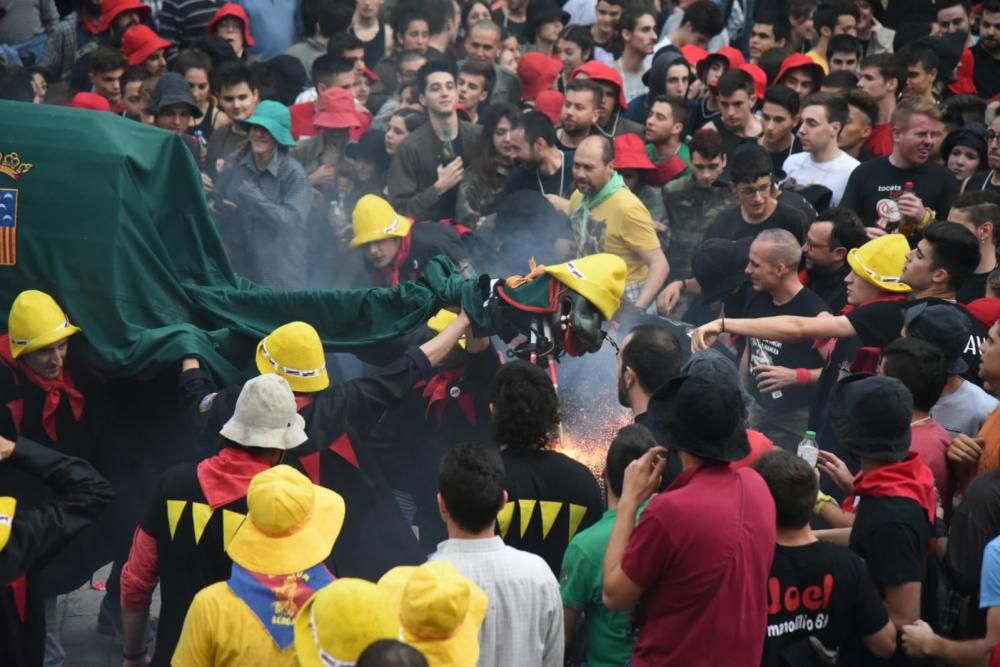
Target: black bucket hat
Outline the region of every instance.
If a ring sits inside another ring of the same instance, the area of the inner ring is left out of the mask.
[[[863,373],[847,375],[837,383],[832,394],[830,418],[837,439],[846,445],[849,450],[859,456],[886,462],[900,462],[907,456],[911,442],[910,426],[913,408],[912,394],[899,379]]]
[[[741,459],[751,453],[745,426],[746,411],[741,390],[729,374],[708,371],[692,375],[681,375],[669,381],[654,393],[648,407],[651,424],[667,437],[666,445],[710,461],[729,462]]]
[[[345,149],[345,154],[350,158],[356,160],[365,160],[375,165],[380,170],[387,169],[391,157],[385,151],[385,132],[375,129],[370,129],[362,135],[357,143],[348,143]]]
[[[571,18],[570,14],[562,9],[559,4],[553,0],[531,0],[528,5],[526,19],[526,32],[525,37],[529,42],[533,42],[535,38],[535,30],[541,23],[549,21],[560,20],[564,27],[568,25]]]
[[[743,284],[747,279],[745,269],[749,260],[749,250],[753,239],[747,238],[736,241],[718,238],[705,240],[692,256],[692,273],[701,287],[701,303],[708,304],[722,300]]]
[[[966,146],[977,152],[980,160],[980,170],[984,170],[987,164],[988,154],[988,147],[986,137],[988,129],[984,124],[973,123],[954,130],[948,134],[943,143],[941,155],[946,162],[955,146]]]
[[[946,366],[945,370],[950,375],[961,375],[968,370],[968,365],[962,356],[972,333],[972,324],[970,318],[956,307],[948,304],[929,304],[925,302],[914,305],[904,312],[904,327],[909,337],[920,339],[939,349],[945,358]]]
[[[181,74],[174,72],[168,72],[161,77],[155,86],[154,100],[146,111],[155,116],[167,107],[178,104],[184,104],[190,107],[193,117],[198,118],[204,114],[195,103],[188,83]]]

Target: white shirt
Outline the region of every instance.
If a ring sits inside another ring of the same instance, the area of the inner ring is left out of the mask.
[[[841,150],[838,156],[833,160],[821,163],[814,161],[810,153],[802,152],[791,155],[786,158],[782,168],[788,179],[793,179],[799,186],[806,186],[815,184],[825,186],[832,191],[831,206],[838,206],[849,178],[854,169],[859,165],[859,161]]]
[[[671,14],[665,23],[661,31],[661,37],[654,48],[654,54],[661,48],[671,43],[668,37],[670,33],[680,26],[683,18],[683,11],[678,10]],[[714,53],[721,48],[729,45],[730,39],[728,31],[724,28],[719,34],[710,39],[705,49],[710,53]]]
[[[626,102],[630,102],[634,99],[648,92],[648,86],[643,82],[642,78],[645,73],[650,67],[651,55],[644,59],[640,72],[633,72],[625,70],[620,60],[614,61],[613,66],[622,75],[625,91]]]
[[[536,555],[507,546],[499,536],[485,539],[450,539],[440,543],[436,552],[430,555],[429,561],[446,560],[485,591],[489,599],[488,610],[480,631],[480,652],[478,666],[483,667],[562,667],[564,660],[564,631],[563,608],[558,582],[545,561]]]

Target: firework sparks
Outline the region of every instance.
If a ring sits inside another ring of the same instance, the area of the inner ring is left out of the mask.
[[[602,475],[605,465],[607,450],[619,429],[631,422],[630,414],[626,410],[616,407],[609,407],[602,415],[580,408],[571,411],[567,410],[562,440],[556,445],[555,449],[586,465],[598,479]]]

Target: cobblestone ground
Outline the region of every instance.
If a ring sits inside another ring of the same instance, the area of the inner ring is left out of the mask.
[[[105,592],[86,585],[76,591],[59,598],[58,608],[61,625],[61,636],[66,659],[63,667],[121,667],[121,643],[117,640],[96,632],[100,604]],[[94,582],[104,582],[110,570],[110,565],[95,573]],[[153,602],[152,615],[157,616],[159,608],[159,589],[157,589]]]

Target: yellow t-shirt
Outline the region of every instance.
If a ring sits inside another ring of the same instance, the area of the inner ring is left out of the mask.
[[[623,187],[591,211],[590,234],[594,242],[593,246],[581,250],[581,255],[591,254],[599,252],[614,254],[622,258],[627,264],[626,284],[630,285],[642,282],[647,278],[648,270],[639,253],[659,249],[660,245],[650,213],[642,203],[627,187]],[[577,190],[570,199],[570,215],[578,208],[583,195]]]
[[[245,667],[256,665],[271,667],[298,667],[298,661],[293,643],[284,651],[280,651],[251,609],[233,593],[226,582],[218,582],[200,591],[195,597],[186,615],[181,635],[171,662],[172,667]]]
[[[806,54],[815,62],[822,67],[825,73],[829,75],[829,66],[827,58],[822,54],[816,50],[811,50]]]

